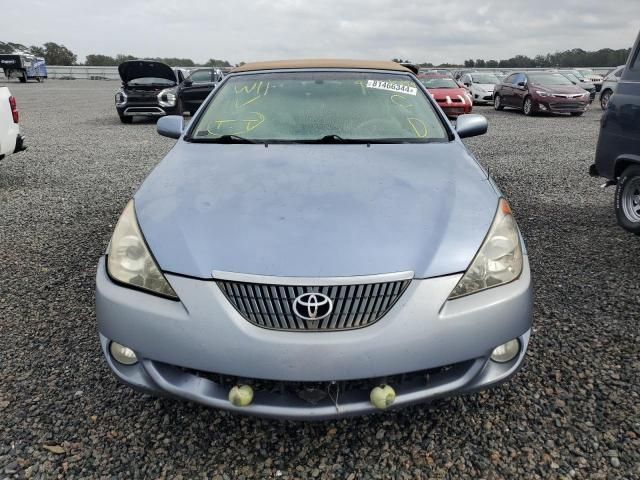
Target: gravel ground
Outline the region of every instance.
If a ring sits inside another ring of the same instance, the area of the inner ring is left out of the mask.
[[[486,392],[389,413],[333,422],[307,424],[245,418],[178,401],[148,397],[118,384],[107,369],[98,346],[93,295],[95,266],[108,241],[116,219],[138,185],[172,145],[171,140],[157,136],[153,122],[120,125],[112,103],[116,82],[50,81],[43,84],[9,84],[20,105],[29,150],[0,162],[0,478],[154,477],[159,478],[448,478],[640,478],[640,360],[638,354],[640,307],[640,239],[615,226],[612,189],[602,191],[586,171],[593,158],[599,125],[599,106],[582,117],[525,117],[519,113],[478,107],[490,120],[490,133],[467,142],[510,198],[527,243],[536,287],[534,333],[524,369],[508,384]]]

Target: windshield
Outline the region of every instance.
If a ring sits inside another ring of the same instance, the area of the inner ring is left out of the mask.
[[[577,71],[583,76],[589,76],[593,75],[593,71],[589,70],[582,69]]]
[[[419,77],[419,79],[424,86],[428,89],[449,88],[460,88],[458,84],[451,78],[427,77]]]
[[[564,76],[568,78],[571,81],[575,83],[580,83],[580,80],[572,73],[565,73]]]
[[[475,74],[471,75],[473,84],[474,83],[481,84],[493,84],[500,83],[500,80],[493,74]]]
[[[196,83],[208,83],[212,82],[212,71],[208,70],[199,70],[190,74],[188,78],[191,82]]]
[[[381,143],[442,141],[449,139],[444,126],[425,95],[412,78],[406,74],[332,71],[326,72],[297,72],[246,74],[230,78],[223,84],[187,136],[192,141],[213,141],[230,138],[237,141],[284,142],[326,141],[333,143],[344,141],[377,141]]]
[[[148,77],[138,78],[129,81],[127,85],[162,85],[171,86],[175,85],[175,82],[164,78]]]
[[[529,75],[530,82],[535,85],[550,85],[548,86],[557,85],[561,86],[564,85],[573,85],[571,81],[567,78],[561,74],[557,73],[534,73]]]

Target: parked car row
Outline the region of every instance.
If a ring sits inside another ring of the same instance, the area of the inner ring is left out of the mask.
[[[576,95],[584,91],[588,92],[588,103],[592,102],[602,85],[602,78],[586,69],[536,70],[529,72],[474,71],[470,69],[451,70],[435,68],[418,68],[412,64],[403,65],[419,77],[424,84],[427,80],[433,87],[427,87],[450,118],[471,112],[473,104],[493,104],[498,111],[506,107],[520,109],[528,115],[540,112],[581,114],[585,111],[583,98]],[[115,97],[116,108],[122,123],[129,123],[137,116],[157,117],[174,114],[192,115],[216,86],[228,72],[218,68],[201,68],[191,71],[171,68],[158,62],[134,59],[118,66],[123,85]],[[605,108],[614,86],[617,70],[608,75],[607,87],[601,95],[601,107]],[[536,79],[537,90],[526,87],[530,75]],[[547,86],[554,91],[548,97],[543,81],[552,82]],[[501,98],[496,100],[494,93],[499,90]],[[571,84],[580,90],[563,88]]]

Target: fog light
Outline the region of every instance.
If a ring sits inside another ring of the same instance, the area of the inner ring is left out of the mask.
[[[111,342],[110,347],[110,352],[113,358],[118,362],[124,365],[133,365],[138,362],[137,356],[133,350],[116,342]]]
[[[547,108],[544,104],[540,103],[539,106],[540,110],[545,111],[547,110]]]
[[[501,363],[505,363],[510,361],[517,356],[520,350],[520,344],[518,339],[513,339],[499,346],[494,349],[491,355],[491,359],[496,362]]]

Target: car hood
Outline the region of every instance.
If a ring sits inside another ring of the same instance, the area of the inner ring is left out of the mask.
[[[306,145],[194,144],[180,140],[168,155],[144,182],[134,198],[139,225],[162,271],[209,279],[213,270],[263,275],[298,277],[338,277],[412,271],[421,278],[465,271],[484,239],[495,213],[499,195],[483,171],[461,143],[374,145]]]
[[[495,84],[483,84],[475,83],[471,85],[474,87],[479,88],[480,88],[486,91],[488,91],[490,92],[494,90],[495,86]]]
[[[439,89],[428,89],[429,93],[436,99],[446,99],[446,97],[455,98],[461,97],[465,102],[469,93],[465,89],[461,88],[441,88]]]
[[[126,83],[134,79],[151,77],[161,78],[176,82],[176,76],[173,70],[167,65],[160,62],[141,60],[134,60],[121,63],[118,67],[119,74],[123,82]]]
[[[580,93],[583,94],[585,90],[576,85],[564,85],[560,86],[542,85],[532,83],[531,86],[536,89],[544,90],[550,93],[563,94],[576,94]]]
[[[595,87],[594,83],[590,82],[581,82],[577,84],[573,84],[576,86],[583,89],[587,90],[591,90],[595,88]]]

